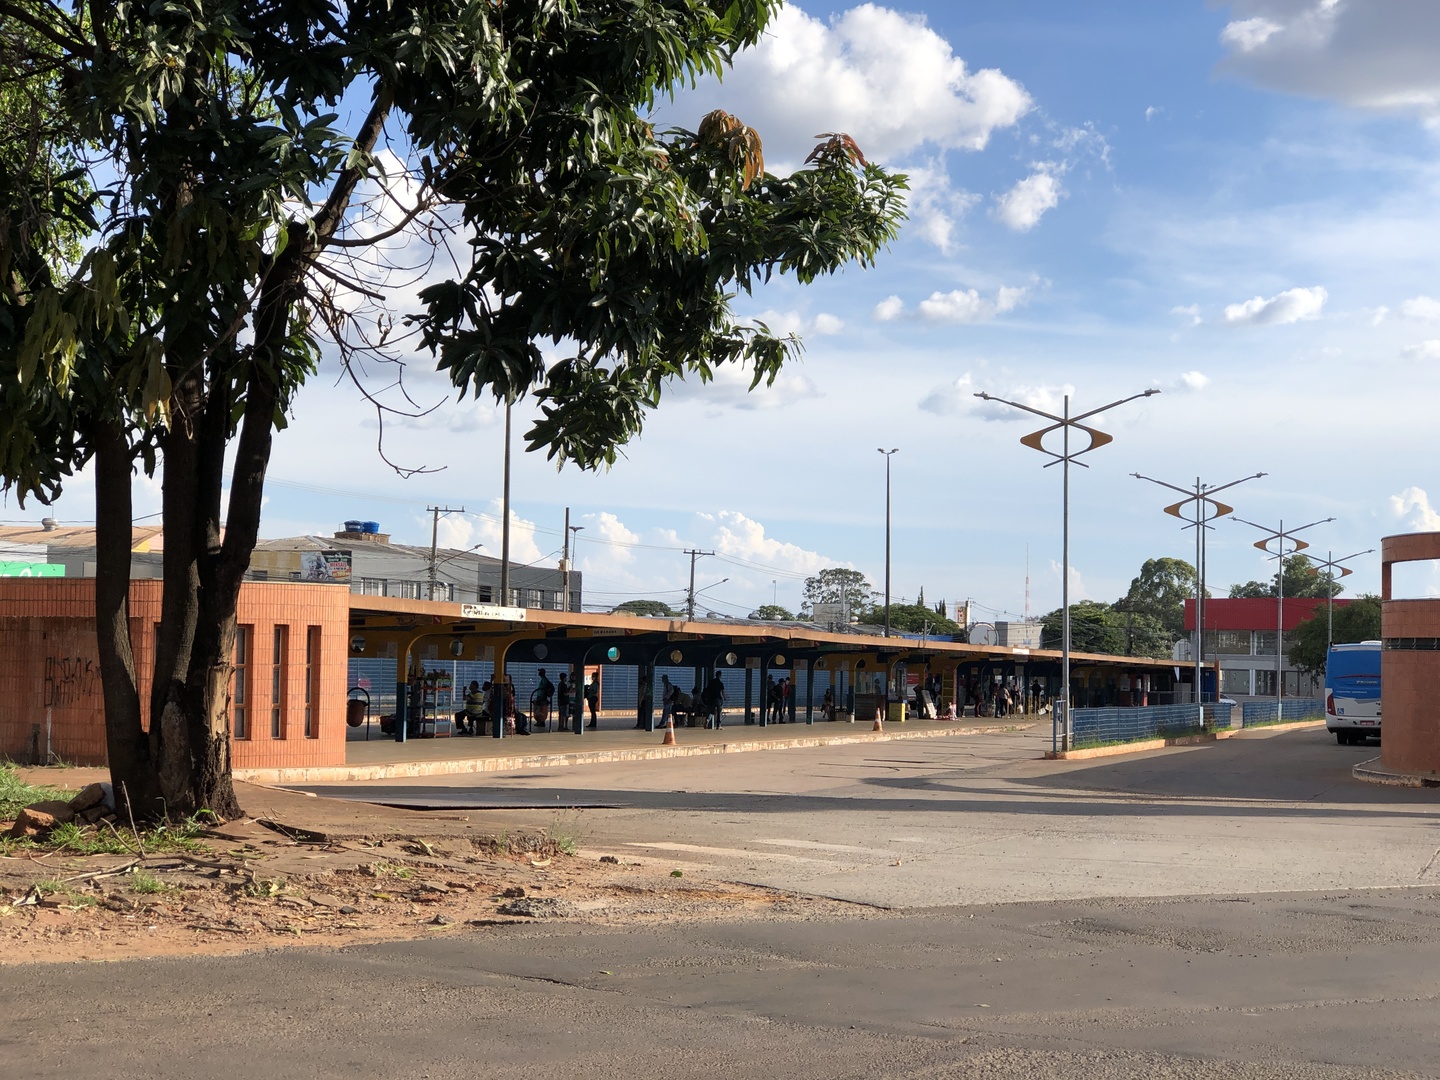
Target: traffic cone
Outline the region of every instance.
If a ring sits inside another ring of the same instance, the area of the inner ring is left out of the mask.
[[[884,730],[880,714],[877,712],[872,729],[873,732],[881,732]]]
[[[665,734],[661,746],[671,746],[676,745],[676,740],[674,730],[674,723],[673,719],[668,719],[666,725]]]

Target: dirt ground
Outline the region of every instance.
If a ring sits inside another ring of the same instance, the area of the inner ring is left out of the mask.
[[[873,917],[880,913],[855,905],[735,883],[676,876],[664,862],[588,854],[572,834],[574,823],[560,814],[548,826],[498,830],[494,815],[416,812],[238,784],[239,800],[249,816],[207,831],[197,852],[83,856],[57,850],[0,857],[0,964],[111,960],[168,955],[231,954],[305,945],[341,946],[359,942],[479,932],[486,928],[553,920],[627,924],[745,918]],[[74,789],[108,777],[104,770],[21,770],[27,782]]]

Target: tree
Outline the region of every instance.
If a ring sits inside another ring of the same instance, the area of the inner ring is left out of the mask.
[[[1316,677],[1324,674],[1330,637],[1326,609],[1320,605],[1312,616],[1285,635],[1286,654],[1294,666]],[[1379,596],[1367,594],[1354,598],[1350,603],[1333,607],[1333,642],[1344,643],[1381,639],[1381,602]]]
[[[1138,576],[1134,578],[1125,597],[1115,605],[1117,610],[1133,612],[1134,616],[1150,618],[1169,639],[1161,655],[1168,655],[1170,644],[1185,637],[1184,618],[1184,602],[1195,597],[1196,571],[1192,565],[1181,559],[1164,557],[1145,561]],[[1154,649],[1139,653],[1149,656]]]
[[[777,621],[789,621],[795,618],[794,614],[782,606],[774,604],[765,604],[750,613],[748,618],[754,620]]]
[[[667,604],[658,600],[644,599],[637,599],[624,602],[612,609],[612,614],[629,614],[650,617],[678,617],[678,613]]]
[[[1125,632],[1110,606],[1099,601],[1083,600],[1071,605],[1071,649],[1075,652],[1103,653],[1113,655],[1123,655],[1125,651]],[[1063,610],[1058,608],[1042,617],[1042,647],[1049,649],[1061,649],[1063,642]]]
[[[1285,597],[1308,598],[1340,595],[1344,588],[1336,581],[1330,581],[1315,568],[1305,555],[1293,555],[1286,558],[1283,581]],[[1242,585],[1233,585],[1228,593],[1231,598],[1276,598],[1275,578],[1266,581],[1253,580]]]
[[[924,603],[904,604],[892,602],[890,609],[890,624],[893,630],[909,633],[927,632],[931,634],[946,636],[959,633],[961,629],[955,622],[937,613]],[[886,611],[882,603],[868,609],[862,616],[863,621],[883,625]]]
[[[0,486],[51,502],[72,470],[92,462],[96,474],[97,621],[110,769],[138,815],[240,812],[230,783],[229,704],[238,592],[256,542],[272,439],[327,341],[349,362],[359,348],[383,350],[393,324],[380,280],[357,258],[379,239],[421,228],[443,206],[466,232],[469,262],[455,280],[428,287],[409,321],[459,393],[539,401],[542,416],[525,436],[530,448],[590,470],[611,465],[673,378],[710,379],[721,365],[744,365],[754,385],[773,380],[800,345],[735,317],[731,298],[780,272],[804,283],[853,263],[868,266],[902,221],[904,180],[868,162],[848,135],[828,134],[800,170],[783,179],[765,173],[760,135],[726,113],[709,113],[694,131],[656,132],[644,116],[658,95],[724,65],[762,35],[780,0],[508,0],[394,5],[315,0],[199,0],[163,6],[0,0],[0,24],[33,30],[36,60],[60,88],[55,156],[91,152],[110,186],[98,221],[87,204],[50,191],[46,214],[65,223],[30,239],[0,229],[0,399]],[[145,731],[129,627],[130,485],[134,469],[163,474],[164,596]],[[383,141],[403,148],[418,196],[393,214],[393,190],[369,208],[357,204],[362,183],[384,181],[376,151]],[[89,234],[83,258],[67,267],[58,248],[66,230]],[[332,109],[343,98],[365,114],[346,132]],[[571,354],[549,365],[540,349],[546,340]]]
[[[804,585],[804,600],[802,613],[812,612],[816,604],[840,604],[850,615],[859,616],[869,604],[875,591],[862,572],[843,568],[827,568],[806,579]]]

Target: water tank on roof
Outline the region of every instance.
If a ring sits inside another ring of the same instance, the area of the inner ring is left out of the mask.
[[[366,534],[374,535],[379,533],[380,529],[380,523],[375,521],[367,521],[362,524],[362,531]]]
[[[348,520],[343,523],[343,531],[351,533],[359,533],[364,531],[364,522],[357,520]]]

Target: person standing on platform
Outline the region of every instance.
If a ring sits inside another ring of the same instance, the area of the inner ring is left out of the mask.
[[[600,693],[599,676],[598,672],[593,675],[585,687],[584,696],[589,709],[590,719],[588,728],[593,730],[598,728],[598,712],[600,701]]]

